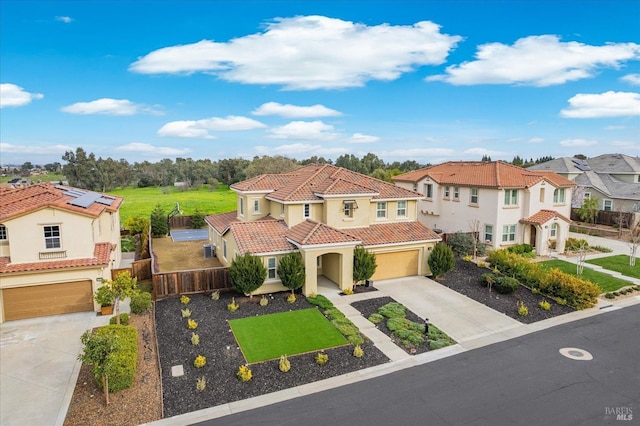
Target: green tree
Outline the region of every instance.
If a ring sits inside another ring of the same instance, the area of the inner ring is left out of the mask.
[[[375,272],[377,267],[376,258],[375,254],[368,251],[363,246],[359,246],[354,249],[353,268],[353,277],[354,285],[358,283],[362,282],[371,278]]]
[[[259,257],[255,256],[249,253],[236,257],[232,262],[229,269],[230,278],[233,286],[237,291],[246,295],[250,295],[264,283],[267,275],[267,271]]]
[[[289,288],[293,293],[304,285],[306,276],[305,271],[305,266],[302,257],[299,253],[295,252],[286,255],[281,258],[278,264],[277,272],[280,279],[285,287]]]
[[[82,353],[77,357],[81,362],[88,365],[93,366],[94,375],[101,377],[105,400],[105,404],[109,405],[108,384],[108,377],[111,373],[111,369],[113,365],[111,354],[118,349],[119,345],[117,336],[113,336],[93,334],[90,330],[86,330],[81,337],[81,343],[84,345]]]
[[[594,198],[585,198],[581,207],[578,208],[578,214],[581,219],[582,220],[588,223],[594,223],[595,221],[596,215],[598,211],[598,201]]]
[[[115,308],[116,324],[120,325],[119,304],[122,301],[127,297],[132,297],[138,292],[137,287],[137,279],[130,276],[130,274],[126,272],[122,272],[117,275],[115,280],[109,280],[105,283],[111,288],[115,303]]]
[[[192,213],[191,218],[191,228],[194,229],[199,229],[205,226],[206,224],[205,219],[204,221],[205,214],[200,210],[196,208],[196,210]]]
[[[436,278],[451,270],[455,266],[455,262],[453,250],[449,246],[444,243],[437,243],[430,255],[428,259],[428,264],[435,279]]]
[[[150,219],[151,232],[153,237],[159,237],[166,236],[169,230],[168,220],[159,202],[154,209],[151,214]]]

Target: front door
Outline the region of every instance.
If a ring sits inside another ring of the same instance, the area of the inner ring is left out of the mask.
[[[530,225],[530,241],[529,243],[535,250],[536,246],[536,242],[537,230],[536,226],[532,225]]]

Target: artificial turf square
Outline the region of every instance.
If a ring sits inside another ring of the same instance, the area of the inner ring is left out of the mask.
[[[344,345],[348,343],[344,336],[315,308],[244,318],[228,321],[247,362],[252,363],[275,359],[283,355],[290,356]]]

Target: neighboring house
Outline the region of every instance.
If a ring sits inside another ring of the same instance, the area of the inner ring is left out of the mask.
[[[531,244],[538,255],[547,255],[551,246],[562,252],[569,232],[571,191],[576,184],[552,172],[528,170],[499,161],[495,162],[448,162],[399,175],[392,178],[397,185],[408,190],[421,191],[426,198],[419,203],[419,220],[427,226],[445,233],[466,232],[478,232],[480,242],[496,249],[522,243]]]
[[[640,158],[621,154],[606,154],[584,160],[575,158],[565,157],[552,160],[529,167],[529,170],[550,170],[575,182],[577,186],[572,202],[573,207],[580,207],[585,198],[594,198],[598,200],[599,210],[610,211],[631,212],[636,213],[640,212]]]
[[[302,291],[306,296],[317,291],[317,277],[322,274],[343,289],[353,286],[353,253],[356,246],[361,245],[376,254],[377,268],[373,280],[429,274],[427,259],[432,248],[441,237],[417,221],[417,203],[422,195],[370,177],[328,164],[312,164],[287,173],[262,175],[231,185],[231,189],[237,193],[237,211],[205,217],[210,227],[210,240],[216,247],[216,255],[224,266],[230,265],[235,256],[249,253],[261,257],[268,272],[266,282],[256,293],[285,290],[278,277],[278,260],[287,253],[298,252],[302,255],[306,270],[306,281]]]
[[[119,208],[122,202],[122,198],[64,186],[42,183],[16,189],[0,188],[0,321],[85,311],[100,310],[91,297],[102,281],[111,278],[111,268],[118,268],[121,260]]]

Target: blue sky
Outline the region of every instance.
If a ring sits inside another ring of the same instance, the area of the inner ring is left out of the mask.
[[[335,160],[340,155],[374,153],[387,162],[410,160],[431,164],[452,160],[480,160],[484,155],[509,161],[516,155],[527,158],[618,153],[640,156],[640,2],[636,1],[92,1],[30,1],[2,0],[0,7],[0,163],[9,164],[61,162],[63,152],[81,147],[99,157],[154,162],[166,158],[217,159],[278,154],[300,159],[316,155]]]

